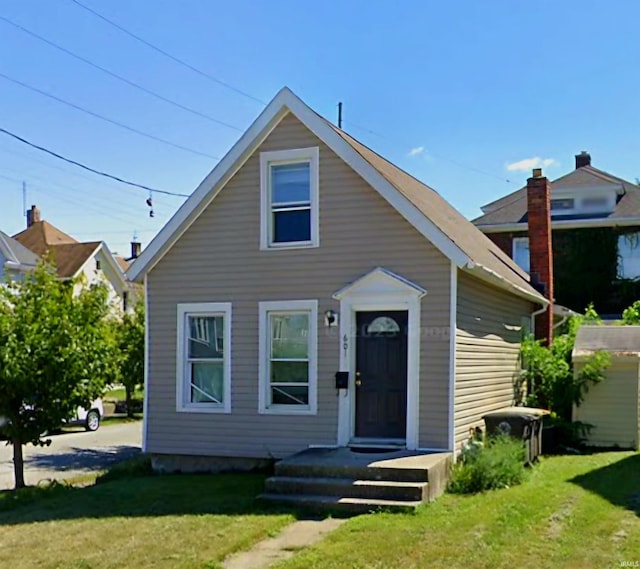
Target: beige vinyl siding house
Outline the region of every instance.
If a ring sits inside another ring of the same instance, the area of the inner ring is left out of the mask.
[[[523,299],[497,291],[482,283],[477,282],[467,274],[460,272],[458,277],[457,308],[455,396],[455,442],[457,447],[468,438],[470,428],[483,426],[482,415],[517,403],[518,380],[521,368],[520,343],[522,336],[523,315],[533,313],[533,304]]]
[[[425,451],[454,451],[453,424],[465,425],[454,417],[454,381],[459,335],[455,333],[460,296],[477,288],[487,304],[505,302],[506,309],[494,311],[494,318],[518,322],[546,301],[527,282],[527,277],[485,237],[433,191],[320,118],[288,90],[284,88],[130,268],[127,276],[146,285],[147,333],[144,446],[158,466],[200,469],[247,465],[246,460],[281,458],[312,446],[387,445]],[[480,409],[504,399],[506,371],[486,390],[476,390]],[[514,348],[511,336],[496,332],[510,358]],[[497,323],[482,320],[487,333],[494,333]]]
[[[582,326],[578,332],[573,354],[574,373],[579,374],[583,367],[587,358],[597,351],[602,350],[609,352],[611,356],[611,365],[606,369],[604,381],[591,386],[580,406],[574,406],[573,419],[593,426],[586,436],[588,445],[603,447],[614,447],[638,449],[640,441],[640,326]]]
[[[448,385],[437,380],[448,374],[448,338],[437,331],[449,328],[449,291],[450,261],[429,243],[325,145],[293,116],[288,114],[216,197],[216,206],[206,209],[148,277],[148,303],[155,308],[150,312],[150,331],[159,330],[149,352],[150,376],[157,379],[149,394],[149,452],[201,454],[201,449],[217,449],[231,456],[251,457],[263,455],[281,457],[313,444],[336,444],[338,404],[333,376],[339,368],[339,335],[335,329],[322,330],[322,322],[318,322],[318,415],[295,417],[295,429],[291,429],[291,416],[257,415],[258,337],[258,301],[318,299],[319,319],[328,309],[339,310],[339,302],[331,298],[334,292],[380,265],[423,286],[428,291],[422,302],[422,328],[436,331],[425,339],[421,360],[426,379],[421,400],[421,445],[447,449]],[[176,304],[212,301],[232,302],[234,323],[231,340],[233,376],[231,416],[190,415],[175,412]],[[260,203],[255,194],[259,183],[259,152],[314,146],[320,148],[320,248],[291,251],[259,251]],[[180,431],[187,427],[193,438],[186,442]],[[211,428],[212,422],[219,422],[225,428]]]

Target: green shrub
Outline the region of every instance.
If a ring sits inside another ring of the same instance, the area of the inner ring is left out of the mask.
[[[452,493],[474,493],[494,489],[503,488],[519,484],[523,481],[526,472],[524,464],[525,452],[523,443],[506,435],[501,435],[487,439],[487,444],[475,452],[467,455],[463,461],[454,466],[451,479],[448,486],[448,491]]]
[[[528,388],[528,393],[525,402],[526,406],[548,409],[565,422],[571,422],[573,406],[581,404],[590,387],[604,379],[605,371],[610,364],[610,353],[603,351],[594,352],[585,362],[579,374],[574,374],[572,354],[578,329],[583,324],[602,324],[592,305],[588,306],[583,316],[571,316],[563,326],[563,330],[556,332],[551,346],[544,346],[540,340],[536,341],[530,336],[523,339],[521,343],[521,354],[524,365],[522,376]]]

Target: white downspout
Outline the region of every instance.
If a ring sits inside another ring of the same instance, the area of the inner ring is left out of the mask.
[[[534,334],[534,339],[535,337],[535,320],[536,316],[543,314],[544,312],[548,310],[551,305],[552,304],[546,304],[548,305],[544,305],[540,310],[534,311],[531,315],[531,330],[532,330]],[[532,382],[530,386],[529,385],[529,389],[532,393],[534,386]]]
[[[561,326],[569,319],[570,315],[571,314],[565,314],[564,316],[557,324],[553,325],[553,329],[559,328]]]

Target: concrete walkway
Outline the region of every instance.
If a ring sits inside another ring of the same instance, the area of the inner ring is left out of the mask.
[[[285,528],[278,536],[264,540],[256,544],[248,551],[236,553],[225,560],[221,565],[226,569],[266,569],[276,563],[293,557],[299,550],[312,545],[320,541],[329,533],[347,520],[341,519],[328,518],[323,520],[303,520],[295,522]]]

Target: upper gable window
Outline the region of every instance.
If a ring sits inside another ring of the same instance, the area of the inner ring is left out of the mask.
[[[282,151],[260,153],[261,169],[261,249],[279,249],[315,247],[319,246],[318,175],[319,151],[317,147]]]

